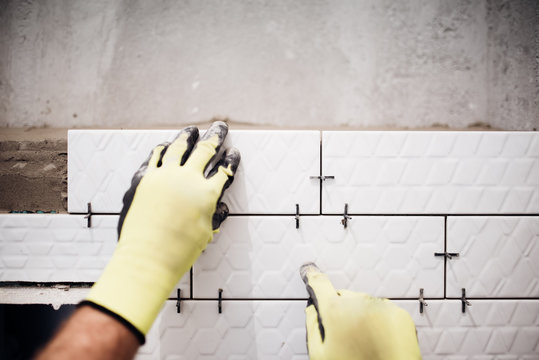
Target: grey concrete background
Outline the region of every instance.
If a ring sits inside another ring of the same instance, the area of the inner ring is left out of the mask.
[[[306,128],[335,127],[419,127],[442,126],[465,128],[473,124],[511,130],[531,130],[539,127],[539,1],[465,0],[346,0],[170,1],[0,0],[0,127],[40,126],[59,127],[178,127],[183,124],[204,122],[216,115],[246,124]]]

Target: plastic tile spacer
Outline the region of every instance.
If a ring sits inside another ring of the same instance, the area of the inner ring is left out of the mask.
[[[318,179],[322,181],[324,181],[330,179],[335,179],[335,176],[325,176],[320,175],[316,176],[310,176],[310,179]]]
[[[422,288],[420,288],[419,297],[419,309],[420,313],[423,313],[424,311],[424,307],[428,306],[428,305],[424,298],[424,289]]]
[[[462,305],[462,313],[465,313],[466,311],[466,307],[472,305],[466,298],[466,289],[464,288],[462,288],[462,295],[461,299]]]
[[[92,207],[91,202],[88,202],[87,205],[87,215],[83,218],[87,219],[87,227],[90,228],[91,228],[92,222],[91,223],[92,211]]]
[[[434,255],[435,256],[437,257],[442,256],[448,259],[452,259],[454,257],[458,257],[461,255],[458,253],[440,252],[435,252]]]
[[[348,215],[348,203],[346,203],[345,206],[344,210],[343,219],[342,218],[341,223],[344,227],[346,230],[348,223],[348,221],[352,219],[351,216]]]
[[[177,301],[176,303],[177,313],[181,313],[181,290],[179,287],[177,290]]]
[[[296,225],[296,229],[299,229],[299,223],[300,217],[299,208],[299,204],[296,204],[296,210],[295,219]]]
[[[218,293],[218,313],[221,314],[222,312],[222,297],[223,289],[219,288]]]

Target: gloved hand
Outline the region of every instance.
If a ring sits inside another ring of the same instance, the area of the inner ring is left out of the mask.
[[[314,263],[306,263],[300,269],[301,276],[306,285],[310,297],[306,312],[307,341],[310,360],[322,360],[337,359],[341,360],[358,359],[421,359],[415,326],[409,314],[388,300],[346,290],[335,290],[327,276],[321,272]]]
[[[224,190],[230,185],[240,160],[240,153],[234,149],[226,150],[213,168],[206,169],[218,153],[228,131],[227,125],[223,122],[215,122],[198,142],[198,130],[195,126],[183,129],[172,143],[157,146],[133,177],[131,186],[124,196],[118,227],[119,242],[111,260],[83,303],[93,306],[116,317],[132,330],[142,343],[164,302],[183,274],[187,272],[212,239],[214,231],[228,215],[228,207],[220,201]],[[209,169],[208,176],[203,175]]]

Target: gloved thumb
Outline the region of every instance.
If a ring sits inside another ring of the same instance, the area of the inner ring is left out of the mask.
[[[310,296],[317,311],[323,315],[330,305],[330,299],[337,296],[337,292],[326,274],[322,273],[316,264],[312,263],[304,263],[300,269],[300,274],[306,286],[307,291]]]
[[[310,360],[314,360],[323,358],[323,344],[318,318],[318,313],[314,305],[310,304],[312,305],[307,306],[305,310],[306,317],[307,343]]]

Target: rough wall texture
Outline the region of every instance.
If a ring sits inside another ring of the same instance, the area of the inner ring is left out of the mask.
[[[403,1],[383,0],[301,1],[269,0],[247,1],[57,1],[8,0],[0,2],[0,126],[108,127],[143,127],[201,122],[215,116],[226,116],[239,122],[290,127],[350,126],[354,127],[375,126],[425,127],[438,124],[461,128],[479,122],[503,129],[532,129],[539,126],[539,3],[535,0],[417,0]]]
[[[30,210],[54,211],[58,212],[65,211],[67,203],[67,143],[65,139],[55,140],[27,141],[0,141],[0,212]]]

